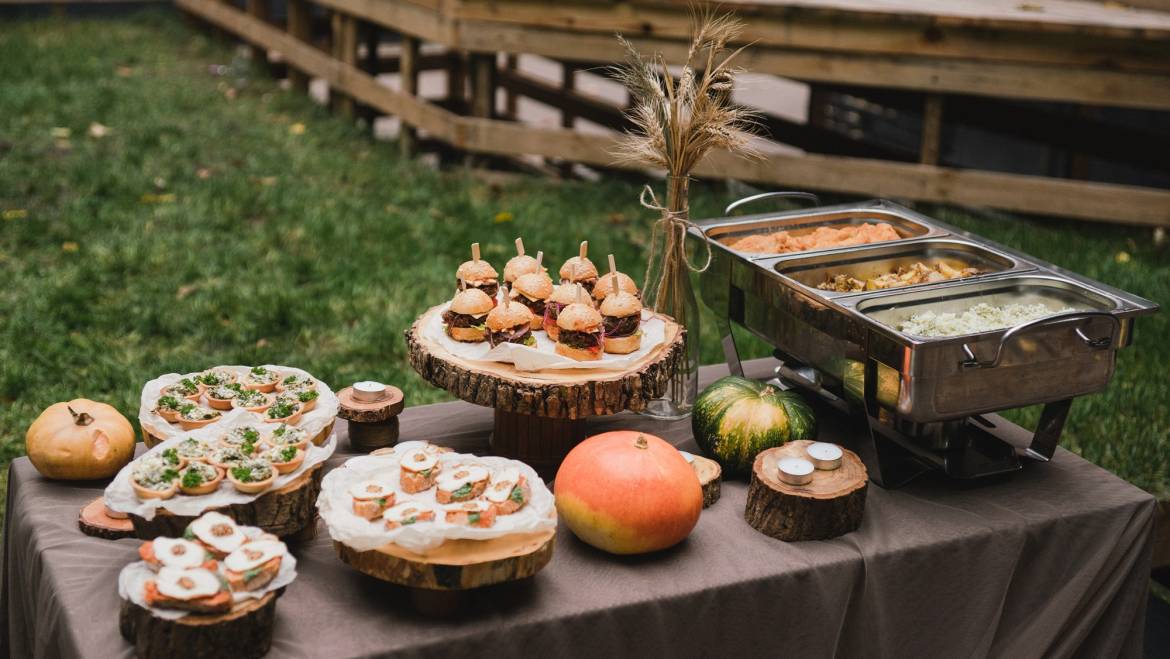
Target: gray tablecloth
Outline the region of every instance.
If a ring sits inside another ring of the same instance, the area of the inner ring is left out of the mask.
[[[428,619],[411,612],[405,591],[361,575],[338,561],[324,529],[318,539],[296,548],[300,575],[278,602],[276,636],[270,657],[445,656],[531,657],[714,656],[1001,657],[1140,656],[1154,508],[1152,497],[1062,449],[1051,463],[1033,464],[1007,481],[966,489],[928,478],[897,491],[871,487],[862,529],[832,541],[787,544],[759,534],[742,520],[747,485],[731,481],[685,543],[658,555],[629,558],[610,557],[578,542],[562,525],[552,563],[533,580],[477,591],[469,616],[449,621]],[[22,457],[11,465],[4,550],[3,613],[11,656],[129,657],[131,648],[118,634],[116,574],[135,557],[137,540],[106,541],[83,536],[75,526],[79,508],[100,492],[100,486],[47,482]],[[491,412],[462,402],[410,408],[402,416],[402,439],[426,439],[463,449],[485,452]],[[640,417],[624,415],[597,422],[597,430],[635,425],[694,450],[687,422],[660,426]],[[706,368],[706,381],[719,374]]]

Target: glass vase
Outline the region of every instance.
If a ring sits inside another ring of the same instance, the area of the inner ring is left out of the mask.
[[[648,264],[648,285],[643,293],[645,306],[673,318],[686,330],[684,356],[671,376],[663,396],[648,402],[644,415],[667,420],[684,418],[689,415],[698,395],[699,341],[699,307],[692,284],[686,252],[687,222],[689,218],[688,197],[688,178],[684,176],[668,176],[666,210],[659,221],[661,229],[654,239],[661,240],[660,245],[651,245],[651,260]]]

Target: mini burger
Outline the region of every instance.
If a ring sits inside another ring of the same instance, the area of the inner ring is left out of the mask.
[[[549,337],[555,341],[559,334],[559,327],[557,323],[559,312],[567,306],[577,301],[578,297],[579,286],[570,284],[562,284],[554,287],[552,292],[545,302],[543,322],[544,329]]]
[[[613,292],[613,279],[617,279],[618,290],[628,293],[636,297],[639,297],[639,291],[634,281],[627,275],[623,273],[614,271],[600,276],[592,292],[593,297],[599,304]]]
[[[529,255],[525,254],[523,242],[521,238],[517,238],[515,242],[517,251],[517,256],[512,257],[505,265],[503,276],[506,284],[511,285],[522,276],[531,273],[543,273],[546,269],[542,267],[540,260]]]
[[[555,349],[557,353],[578,361],[589,361],[601,359],[603,346],[603,329],[602,316],[591,304],[581,303],[573,303],[560,310],[557,320],[559,331]]]
[[[473,243],[472,248],[472,259],[461,264],[456,273],[456,289],[460,290],[473,288],[481,290],[493,304],[498,291],[498,274],[488,262],[480,259],[479,243]]]
[[[642,335],[640,328],[642,305],[639,299],[630,293],[619,291],[606,297],[600,307],[604,332],[603,348],[606,353],[619,354],[629,354],[639,349]]]
[[[470,288],[465,290],[458,292],[452,300],[448,309],[443,315],[443,320],[447,334],[453,339],[462,342],[481,342],[485,340],[485,319],[493,307],[494,302],[488,295],[478,288]]]
[[[580,246],[579,255],[568,259],[562,266],[559,272],[562,283],[579,283],[591,294],[598,279],[598,271],[596,267],[587,257],[588,241],[583,241]]]
[[[509,293],[509,297],[515,302],[528,308],[532,313],[533,317],[531,325],[532,330],[542,329],[544,321],[546,302],[554,292],[554,286],[546,274],[536,272],[523,275],[516,279]]]
[[[503,343],[514,343],[535,346],[536,341],[532,334],[533,313],[530,309],[522,304],[506,303],[495,306],[488,315],[486,320],[487,336],[490,345],[494,347]]]

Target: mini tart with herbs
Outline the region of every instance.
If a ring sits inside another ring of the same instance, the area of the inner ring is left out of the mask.
[[[229,369],[222,367],[215,367],[204,371],[195,377],[198,383],[207,388],[235,383],[238,381],[238,375]]]
[[[295,425],[300,419],[303,413],[303,407],[299,402],[285,398],[280,398],[274,402],[264,413],[264,421],[270,423],[282,423],[288,425]]]
[[[318,391],[314,389],[305,389],[294,391],[286,391],[279,394],[276,400],[288,400],[296,402],[300,407],[302,413],[307,413],[316,407],[320,395]]]
[[[223,416],[220,411],[198,405],[189,402],[180,409],[179,422],[181,427],[185,430],[191,430],[203,427],[219,420]]]
[[[310,377],[300,376],[294,374],[284,377],[276,386],[276,391],[282,393],[287,392],[316,391],[318,387],[317,382]]]
[[[256,427],[248,425],[234,428],[223,435],[219,441],[220,445],[224,447],[237,448],[243,455],[253,455],[258,451],[261,443],[261,433]]]
[[[187,400],[183,398],[179,398],[172,395],[161,395],[157,401],[154,412],[165,420],[170,423],[178,422],[181,408],[185,404],[187,404]]]
[[[269,461],[279,474],[287,474],[292,472],[299,468],[304,461],[306,456],[305,451],[294,445],[270,447],[260,456]]]
[[[224,471],[217,467],[201,462],[192,462],[180,471],[179,487],[183,494],[195,496],[209,494],[217,490],[224,477]]]
[[[206,460],[211,465],[220,468],[226,472],[232,468],[241,464],[250,458],[238,448],[232,447],[221,447],[211,451]]]
[[[310,440],[308,433],[304,430],[287,424],[281,424],[272,430],[267,440],[268,444],[274,447],[281,446],[295,446],[303,450],[307,449],[308,444]]]
[[[445,504],[467,501],[480,496],[486,489],[490,476],[487,469],[479,465],[456,465],[438,474],[436,481],[436,488],[435,498],[438,503]]]
[[[501,470],[492,474],[492,481],[486,490],[484,499],[492,505],[497,515],[507,515],[517,512],[527,504],[531,497],[531,492],[525,478],[518,469],[513,467]]]
[[[250,458],[227,470],[227,477],[238,490],[246,494],[256,494],[267,490],[273,483],[278,473],[270,462],[261,458]]]
[[[186,466],[188,462],[187,458],[179,453],[176,447],[170,447],[161,451],[158,456],[169,465],[174,468],[180,470]]]
[[[188,463],[199,461],[206,462],[211,451],[211,447],[199,440],[192,437],[187,437],[180,442],[174,448],[178,456],[186,459]]]
[[[242,386],[237,383],[228,383],[230,384],[218,385],[206,388],[204,392],[210,407],[221,410],[228,410],[232,409],[233,400],[237,398],[242,390]]]
[[[161,396],[172,396],[176,398],[198,401],[202,393],[202,389],[199,382],[192,378],[184,378],[176,382],[163,388],[161,392]]]
[[[404,492],[413,494],[425,491],[434,486],[441,469],[437,453],[423,449],[417,449],[409,452],[400,459],[400,486]]]
[[[177,468],[160,455],[150,455],[142,458],[135,462],[131,472],[130,483],[137,496],[141,499],[168,499],[174,496],[178,489],[179,473]]]
[[[395,494],[391,482],[379,480],[365,480],[351,485],[348,491],[353,500],[352,509],[356,516],[372,521],[381,516],[384,511],[395,504]]]
[[[491,503],[481,500],[463,502],[444,511],[446,522],[458,525],[485,528],[493,526],[496,518],[496,511]]]
[[[420,502],[408,501],[396,505],[384,511],[382,515],[386,528],[390,530],[425,522],[433,522],[436,517],[435,511],[430,505]]]
[[[272,392],[276,388],[277,384],[280,380],[280,375],[275,371],[262,366],[254,366],[244,376],[242,380],[243,386],[247,389],[268,393]]]
[[[254,413],[262,413],[269,409],[273,402],[273,396],[256,390],[245,389],[240,392],[238,396],[231,401],[234,408],[241,408]]]

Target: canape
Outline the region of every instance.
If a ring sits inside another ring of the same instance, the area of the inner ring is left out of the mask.
[[[491,483],[485,492],[485,498],[493,507],[496,515],[507,515],[517,512],[527,504],[531,496],[531,492],[525,478],[518,469],[512,467],[493,473]]]
[[[172,568],[187,569],[201,567],[214,571],[218,565],[215,560],[204,547],[197,543],[186,539],[161,537],[148,541],[140,545],[138,552],[140,557],[154,572],[167,567]]]
[[[234,592],[254,591],[264,587],[272,581],[279,573],[283,557],[288,551],[284,543],[278,540],[257,540],[246,543],[227,556],[223,561],[224,573],[230,589]]]
[[[612,273],[605,273],[599,277],[593,290],[592,295],[598,305],[609,295],[613,292],[613,285],[612,280],[616,277],[618,284],[618,290],[639,297],[639,291],[633,279],[624,273],[616,271]]]
[[[591,260],[587,258],[588,241],[583,241],[580,246],[579,255],[566,260],[559,271],[562,283],[580,283],[590,294],[594,290],[598,277],[598,270]]]
[[[190,378],[184,378],[176,382],[163,388],[161,392],[162,396],[171,396],[192,401],[198,401],[201,395],[202,391],[197,381]]]
[[[233,402],[240,394],[242,390],[242,386],[237,383],[224,384],[206,388],[204,392],[210,407],[221,410],[230,410],[233,406]]]
[[[242,380],[243,386],[247,389],[269,393],[273,391],[280,379],[280,375],[275,371],[262,366],[256,366],[251,368]]]
[[[453,524],[486,528],[494,525],[496,514],[495,509],[491,503],[481,500],[467,501],[457,506],[446,510],[445,515],[446,522]]]
[[[436,479],[436,501],[442,504],[467,501],[481,495],[487,487],[489,476],[488,469],[478,465],[456,465],[438,475]]]
[[[277,472],[271,463],[261,458],[250,458],[231,468],[227,472],[227,477],[238,490],[246,494],[256,494],[267,490],[274,482]]]
[[[237,447],[222,447],[213,449],[205,460],[211,465],[217,467],[227,472],[232,468],[238,466],[250,457],[245,454]]]
[[[382,515],[384,511],[395,503],[395,495],[392,484],[386,481],[376,480],[365,480],[351,485],[348,491],[353,500],[352,509],[356,516],[369,520],[373,520]]]
[[[222,416],[222,412],[209,408],[189,403],[181,407],[179,419],[180,426],[185,430],[192,430],[203,427],[219,420]]]
[[[189,464],[196,461],[201,461],[206,462],[207,458],[211,451],[211,447],[199,440],[192,437],[187,437],[177,444],[174,448],[179,456],[186,459]]]
[[[308,390],[317,391],[317,382],[310,377],[292,374],[287,376],[277,384],[276,391],[281,392],[296,392]]]
[[[274,397],[270,394],[255,390],[247,389],[243,389],[232,401],[233,408],[241,408],[254,413],[260,414],[269,409],[273,402]]]
[[[385,527],[389,530],[411,525],[421,522],[435,521],[435,510],[425,503],[408,501],[396,505],[384,511],[382,517],[385,523]]]
[[[290,395],[294,397],[296,401],[300,404],[302,413],[307,413],[316,407],[320,394],[314,389],[304,389],[300,390],[286,392],[281,395]]]
[[[537,344],[532,332],[533,313],[528,307],[517,303],[505,303],[494,308],[488,315],[485,322],[489,344],[494,347],[504,343],[514,343],[533,347]]]
[[[263,420],[268,423],[282,423],[288,425],[295,425],[300,419],[303,413],[303,409],[299,402],[287,398],[283,398],[275,401],[266,411]]]
[[[152,455],[141,458],[135,462],[131,472],[130,483],[137,496],[141,499],[168,499],[174,496],[178,489],[179,473],[175,466],[171,465],[161,455]]]
[[[532,312],[531,329],[535,331],[543,328],[546,302],[554,292],[554,287],[548,276],[543,273],[531,273],[520,276],[514,283],[509,292],[510,298],[526,307]]]
[[[480,259],[478,243],[474,243],[472,247],[472,259],[461,264],[456,273],[456,290],[477,289],[486,294],[488,298],[494,300],[498,292],[498,274],[488,262]]]
[[[177,470],[180,470],[186,466],[188,462],[187,458],[179,453],[176,447],[170,447],[163,450],[158,454],[168,465]]]
[[[418,493],[429,489],[435,485],[435,481],[442,468],[436,452],[423,449],[415,449],[404,455],[400,461],[400,487],[407,493]]]
[[[237,374],[227,368],[219,367],[215,367],[204,371],[195,377],[196,381],[205,387],[212,387],[230,384],[237,382],[238,378]]]
[[[261,442],[261,433],[256,427],[248,425],[234,428],[229,431],[222,436],[219,441],[220,445],[224,447],[229,447],[238,449],[244,455],[249,456],[254,454],[259,450],[259,446]]]
[[[467,289],[456,294],[442,317],[445,330],[448,336],[457,341],[471,343],[477,343],[485,340],[485,325],[486,317],[493,307],[494,303],[493,299],[483,292],[477,289]]]
[[[591,304],[573,303],[562,309],[557,319],[558,332],[555,350],[557,354],[579,361],[591,361],[601,359],[604,339],[602,316]]]
[[[217,490],[224,477],[224,471],[217,467],[201,462],[192,462],[180,471],[179,487],[183,494],[195,496],[209,494]]]
[[[573,303],[579,297],[579,286],[564,284],[555,287],[546,301],[544,307],[543,328],[550,339],[556,341],[559,336],[560,329],[557,323],[560,313],[564,308]]]
[[[212,511],[204,514],[190,523],[185,530],[183,537],[201,545],[217,560],[222,559],[249,540],[235,522],[229,517],[221,513]]]
[[[285,474],[293,472],[303,463],[306,456],[305,451],[293,445],[271,447],[260,456],[269,461],[279,474]]]
[[[303,450],[307,449],[310,439],[309,435],[305,430],[286,424],[282,424],[273,429],[266,441],[270,446],[295,446]]]
[[[181,407],[186,399],[178,398],[171,395],[163,395],[156,401],[155,413],[171,424],[179,421]]]
[[[147,581],[145,585],[145,599],[149,607],[176,609],[200,613],[217,613],[230,611],[234,599],[215,573],[205,568],[182,569],[166,567],[160,570],[157,579]]]

